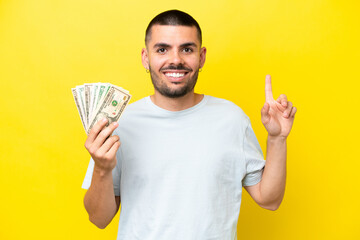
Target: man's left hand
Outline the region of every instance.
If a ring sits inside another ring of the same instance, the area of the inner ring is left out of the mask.
[[[272,93],[271,76],[267,74],[265,84],[265,94],[266,100],[264,105],[261,111],[261,118],[262,122],[266,129],[268,133],[269,137],[279,137],[286,138],[289,134],[292,127],[296,111],[298,110],[293,106],[292,102],[288,101],[286,95],[282,94],[279,96],[277,100],[274,100]]]

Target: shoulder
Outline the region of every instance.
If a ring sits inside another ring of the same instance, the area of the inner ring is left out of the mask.
[[[220,113],[224,116],[228,118],[234,119],[236,121],[241,121],[248,122],[249,118],[246,114],[239,106],[232,102],[228,100],[211,96],[207,96],[208,100],[207,105],[211,111],[215,111]]]

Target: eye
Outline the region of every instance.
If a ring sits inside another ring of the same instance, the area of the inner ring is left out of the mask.
[[[190,48],[185,48],[184,47],[183,52],[190,53],[194,51]]]
[[[164,48],[160,48],[156,51],[159,53],[165,53],[166,51],[166,49]]]

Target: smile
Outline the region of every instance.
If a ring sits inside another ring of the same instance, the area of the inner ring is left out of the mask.
[[[183,81],[187,75],[188,73],[189,72],[182,71],[176,70],[178,71],[174,70],[176,71],[164,71],[163,73],[165,76],[169,81],[177,84]]]
[[[169,77],[179,78],[184,76],[186,74],[184,73],[168,73],[170,72],[164,74]]]

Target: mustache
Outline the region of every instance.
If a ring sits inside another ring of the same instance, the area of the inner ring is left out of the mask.
[[[188,68],[181,64],[176,66],[175,65],[171,65],[160,69],[160,71],[169,70],[179,70],[192,71],[192,69]]]

